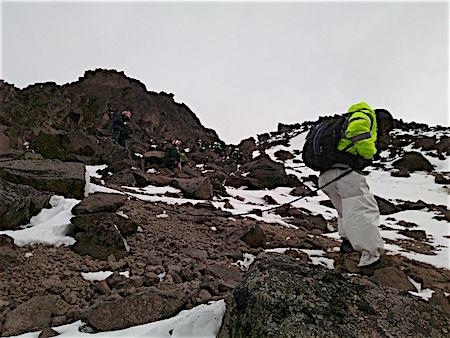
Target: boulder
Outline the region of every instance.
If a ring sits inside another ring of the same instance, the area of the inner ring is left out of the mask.
[[[225,182],[225,186],[229,186],[237,188],[244,186],[245,186],[251,189],[255,189],[258,185],[258,180],[247,177],[238,176],[234,175],[232,175],[227,178]]]
[[[349,277],[321,266],[299,264],[294,258],[280,254],[261,254],[253,263],[242,281],[227,300],[227,308],[218,337],[343,337],[368,336],[427,336],[433,331],[437,336],[447,334],[447,315],[440,309],[395,289],[379,286],[360,277]]]
[[[71,248],[77,253],[83,255],[89,255],[93,258],[107,260],[109,255],[113,255],[117,259],[124,257],[128,254],[128,248],[125,239],[122,237],[137,231],[137,225],[129,220],[116,214],[104,213],[98,213],[96,214],[81,214],[71,219],[71,222],[74,226],[73,232],[76,240],[75,244]]]
[[[47,193],[41,192],[29,186],[18,184],[13,184],[0,179],[0,230],[10,230],[18,228],[21,225],[25,225],[29,222],[31,217],[39,213],[41,209],[49,206],[49,202],[51,195]]]
[[[239,150],[242,155],[245,162],[249,161],[252,159],[252,155],[255,150],[257,150],[255,138],[251,137],[241,141],[238,145]]]
[[[295,196],[306,196],[304,195],[313,196],[317,196],[317,192],[315,192],[313,193],[311,189],[307,186],[304,184],[300,184],[300,185],[294,188],[290,193],[290,195]]]
[[[281,161],[284,161],[289,160],[294,158],[294,156],[291,152],[284,150],[279,150],[274,153],[274,154],[277,159]]]
[[[266,241],[266,236],[263,230],[257,225],[254,226],[244,230],[242,236],[241,234],[240,239],[252,248],[254,248],[265,247]]]
[[[133,171],[133,175],[136,182],[136,186],[139,187],[145,187],[149,185],[158,186],[168,186],[172,182],[172,178],[170,177],[158,174],[153,174],[147,173],[140,171]]]
[[[401,212],[401,208],[390,202],[389,201],[378,196],[374,196],[377,202],[379,209],[381,215],[387,215],[399,212],[400,210]]]
[[[301,184],[296,176],[286,174],[284,164],[273,161],[267,154],[262,154],[252,161],[244,165],[239,169],[243,172],[249,172],[248,177],[256,180],[255,188],[260,189],[265,189],[263,188],[271,189],[282,186],[293,187]]]
[[[420,153],[416,152],[406,152],[402,158],[394,162],[393,163],[394,168],[401,170],[405,170],[409,172],[420,171],[432,171],[434,168],[432,164]]]
[[[39,331],[50,326],[53,317],[65,314],[69,310],[69,305],[62,300],[59,296],[53,295],[45,295],[31,298],[28,302],[23,303],[7,314],[2,330],[2,336],[13,336],[32,331]]]
[[[0,272],[6,269],[7,266],[11,266],[17,264],[17,260],[18,256],[17,252],[16,252],[13,238],[10,237],[6,235],[0,235]]]
[[[79,214],[75,217],[71,219],[71,223],[76,225],[75,232],[80,231],[89,232],[92,230],[102,226],[103,225],[111,225],[119,230],[122,236],[127,236],[132,234],[137,231],[138,225],[134,222],[129,219],[119,215],[115,213],[103,212],[97,212],[99,213],[85,214]]]
[[[198,178],[176,178],[172,180],[171,185],[176,188],[180,189],[185,197],[199,199],[203,199],[208,200],[212,199],[213,195],[213,187],[209,178],[204,178],[200,177]]]
[[[448,155],[446,156],[450,155],[450,137],[442,137],[437,144],[436,147],[438,151],[438,153]]]
[[[209,265],[206,269],[205,274],[207,276],[211,276],[217,279],[221,279],[221,280],[226,282],[234,287],[242,280],[242,273],[236,266],[228,264],[224,262],[214,263]]]
[[[423,230],[415,230],[405,229],[403,230],[399,230],[398,233],[405,236],[418,240],[422,240],[426,239],[427,236],[425,231]]]
[[[107,193],[95,192],[82,200],[82,201],[71,210],[74,215],[84,214],[88,214],[102,212],[116,212],[119,208],[123,206],[127,200],[126,195]]]
[[[12,183],[19,184],[28,185],[40,191],[47,191],[62,195],[67,197],[80,199],[84,197],[85,183],[85,169],[83,163],[71,162],[62,162],[58,160],[14,160],[16,161],[0,162],[0,177]]]
[[[131,295],[119,300],[100,302],[88,308],[83,315],[84,321],[96,331],[108,331],[117,330],[148,323],[168,318],[178,313],[183,307],[187,300],[187,295],[180,289],[174,289],[165,291],[154,288],[148,288],[148,290]]]
[[[379,284],[389,286],[398,289],[408,291],[416,291],[416,289],[412,283],[408,279],[404,272],[396,267],[390,266],[379,269],[375,270],[371,280]]]
[[[443,184],[445,185],[450,183],[450,179],[447,175],[447,177],[443,174],[440,173],[435,176],[435,183],[438,184]]]

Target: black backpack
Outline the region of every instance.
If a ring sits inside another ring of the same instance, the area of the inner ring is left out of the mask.
[[[307,167],[317,171],[323,171],[328,169],[337,162],[340,151],[336,150],[341,137],[342,130],[345,130],[348,123],[348,119],[351,114],[345,114],[343,115],[336,115],[332,117],[320,118],[318,123],[311,128],[306,138],[302,153],[303,161]],[[354,144],[351,144],[341,151],[345,151]]]

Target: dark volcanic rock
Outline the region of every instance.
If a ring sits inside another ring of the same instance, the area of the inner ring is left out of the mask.
[[[212,130],[204,127],[192,111],[184,104],[175,102],[172,94],[151,92],[146,89],[145,85],[137,80],[129,78],[122,72],[98,69],[93,71],[87,71],[78,81],[61,86],[51,82],[32,85],[20,90],[10,85],[0,85],[0,123],[7,127],[6,133],[13,141],[26,139],[32,143],[43,129],[63,130],[68,133],[80,131],[96,136],[105,156],[109,156],[109,149],[105,149],[107,144],[111,144],[111,118],[110,111],[132,110],[130,149],[134,151],[136,142],[146,144],[160,144],[167,140],[177,138],[192,146],[200,138],[207,144],[211,144],[215,141],[220,141],[216,133]],[[79,138],[80,143],[70,142],[68,151],[62,154],[90,157],[93,149],[95,158],[99,154],[90,139],[83,140]],[[49,148],[39,146],[40,150],[45,148],[51,152]],[[55,144],[59,147],[59,139]]]
[[[177,178],[172,181],[172,185],[177,188],[181,190],[184,196],[192,198],[201,199],[208,199],[206,200],[212,199],[213,195],[213,187],[209,178],[191,178],[189,179]]]
[[[6,235],[0,235],[0,272],[4,270],[7,266],[10,266],[16,264],[17,260],[17,251],[15,250],[14,239]]]
[[[279,150],[274,153],[274,154],[277,159],[283,161],[284,161],[295,158],[294,157],[294,156],[291,152],[284,150]]]
[[[432,331],[437,336],[447,333],[447,315],[438,308],[391,288],[381,287],[359,277],[348,277],[323,267],[299,264],[296,260],[286,255],[274,254],[261,254],[253,264],[242,282],[234,291],[232,296],[227,301],[227,309],[218,337],[349,337],[372,336],[428,336]]]
[[[436,146],[436,147],[439,153],[447,155],[447,156],[450,155],[450,137],[442,137]]]
[[[307,186],[304,184],[300,184],[300,185],[293,189],[290,193],[290,195],[295,196],[302,196],[306,195],[311,196],[317,196],[317,192],[315,192],[313,193],[311,189]]]
[[[52,317],[64,314],[68,308],[68,304],[61,300],[60,296],[52,295],[46,295],[44,296],[37,296],[22,304],[7,314],[2,331],[2,336],[13,336],[32,331],[37,331],[50,326]]]
[[[19,184],[13,184],[0,179],[0,230],[9,230],[17,228],[18,226],[27,224],[31,217],[39,213],[42,208],[49,206],[50,194],[40,192],[33,188],[32,187]]]
[[[416,291],[416,289],[412,283],[408,279],[404,272],[399,269],[395,267],[384,267],[386,268],[376,269],[371,279],[376,283],[407,291]]]
[[[77,205],[71,210],[74,215],[83,214],[87,214],[101,212],[113,212],[117,211],[120,207],[124,205],[127,199],[125,195],[118,194],[95,192],[97,193],[92,194],[85,198]]]
[[[284,164],[273,161],[267,154],[261,154],[259,157],[244,165],[239,169],[243,172],[249,172],[248,177],[256,180],[256,189],[263,189],[265,188],[270,189],[283,186],[293,187],[299,185],[300,182],[296,176],[286,174]]]
[[[249,161],[253,158],[252,157],[253,152],[257,149],[255,139],[252,137],[243,140],[239,143],[238,147],[243,157],[245,162]]]
[[[401,211],[401,208],[390,202],[389,201],[378,196],[375,196],[380,212],[381,215],[387,215],[395,213]]]
[[[85,169],[83,163],[69,162],[63,162],[56,160],[15,160],[17,161],[0,162],[0,177],[12,183],[19,184],[29,185],[40,191],[48,191],[68,197],[76,198],[80,199],[84,197],[85,183]]]
[[[134,294],[119,300],[101,302],[87,309],[83,316],[86,322],[97,331],[107,331],[123,329],[129,327],[152,322],[168,318],[179,312],[183,307],[187,300],[187,295],[180,289],[176,289],[164,291],[154,288],[150,288],[146,291]]]
[[[393,165],[396,168],[400,170],[405,170],[409,172],[418,171],[432,171],[434,168],[432,164],[420,153],[416,152],[407,152],[402,158],[394,162]]]
[[[115,213],[101,212],[96,213],[88,214],[80,214],[75,217],[71,219],[71,223],[75,225],[76,227],[75,231],[81,230],[82,231],[88,232],[98,227],[109,224],[118,229],[123,236],[127,236],[132,234],[136,232],[138,227],[136,223],[125,217],[119,215]]]
[[[244,186],[245,186],[251,189],[255,189],[258,185],[258,180],[247,177],[244,177],[232,175],[228,177],[225,183],[226,186],[229,186],[237,188]]]
[[[76,242],[71,248],[76,252],[82,255],[89,255],[94,258],[103,260],[107,259],[109,255],[114,255],[117,259],[126,256],[128,252],[126,243],[123,237],[137,231],[137,224],[119,215],[108,213],[97,213],[95,214],[81,214],[71,219],[71,223],[75,226],[74,230]]]
[[[240,238],[240,239],[252,248],[265,247],[266,241],[266,237],[264,231],[257,225],[256,225],[252,227],[243,231],[244,232]]]

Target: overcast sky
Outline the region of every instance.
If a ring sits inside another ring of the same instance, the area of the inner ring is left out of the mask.
[[[1,78],[21,88],[37,82],[53,81],[60,84],[76,81],[86,70],[98,68],[116,69],[143,82],[149,90],[173,92],[176,101],[186,103],[199,117],[205,126],[215,129],[224,141],[234,143],[246,137],[275,129],[278,122],[291,123],[316,119],[320,113],[342,113],[352,104],[363,100],[375,107],[387,108],[397,117],[405,120],[448,125],[448,76],[448,29],[449,11],[447,2],[134,2],[1,2],[2,40]]]

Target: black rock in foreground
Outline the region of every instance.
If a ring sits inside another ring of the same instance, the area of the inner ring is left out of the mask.
[[[303,265],[287,255],[275,254],[261,254],[251,267],[244,279],[227,301],[227,310],[218,337],[354,337],[369,336],[373,337],[384,336],[442,336],[447,334],[447,317],[442,308],[427,303],[405,293],[391,288],[378,286],[364,278],[346,276],[319,266]]]

